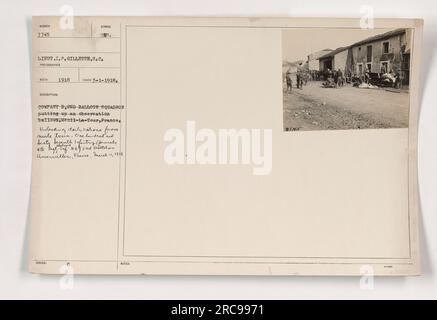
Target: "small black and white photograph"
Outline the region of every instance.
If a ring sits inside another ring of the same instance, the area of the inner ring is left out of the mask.
[[[315,28],[311,29],[283,29],[282,34],[283,130],[285,131],[371,129],[394,128],[407,128],[409,123],[409,101],[411,38],[412,29],[328,29]]]

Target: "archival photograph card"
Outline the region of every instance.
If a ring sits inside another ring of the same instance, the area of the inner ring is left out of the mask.
[[[32,21],[32,79],[33,149],[29,272],[61,275],[67,270],[78,274],[247,275],[382,275],[407,276],[420,274],[417,173],[417,128],[419,105],[419,77],[423,21],[411,19],[376,19],[370,29],[358,19],[271,18],[93,17],[38,17]]]

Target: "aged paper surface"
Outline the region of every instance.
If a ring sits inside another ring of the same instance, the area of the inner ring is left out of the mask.
[[[373,31],[361,29],[359,19],[223,18],[103,17],[34,17],[32,35],[32,94],[33,130],[32,211],[29,270],[36,273],[64,273],[67,266],[75,273],[94,274],[202,274],[247,275],[420,275],[418,232],[417,157],[418,86],[422,31],[422,20],[376,20]]]

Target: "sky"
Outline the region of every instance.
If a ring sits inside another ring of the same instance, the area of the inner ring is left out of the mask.
[[[328,48],[331,49],[350,45],[356,42],[372,36],[394,30],[392,29],[374,29],[370,30],[362,29],[335,29],[323,28],[303,29],[284,29],[282,35],[282,44],[283,60],[291,62],[299,60],[306,60],[309,54]]]

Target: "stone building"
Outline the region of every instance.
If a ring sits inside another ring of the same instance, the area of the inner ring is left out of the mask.
[[[320,57],[325,55],[333,51],[332,49],[323,49],[325,50],[321,50],[308,55],[307,59],[308,63],[308,67],[309,71],[320,71],[320,67],[319,60]]]
[[[350,47],[340,47],[319,58],[319,70],[325,73],[328,69],[332,70],[336,70],[340,69],[344,73],[350,68],[351,62],[351,52]]]
[[[336,70],[341,69],[344,74],[352,73],[350,74],[362,75],[367,71],[371,73],[384,73],[392,71],[401,75],[402,82],[405,86],[409,84],[410,57],[411,33],[411,29],[398,29],[364,39],[349,46],[339,48],[319,57],[319,70],[326,73],[327,69]]]
[[[404,81],[404,84],[408,84],[410,63],[410,44],[411,30],[407,29],[398,29],[371,37],[355,43],[351,46],[353,59],[351,67],[352,71],[359,75],[367,71],[374,73],[383,73],[392,71],[400,74]]]

